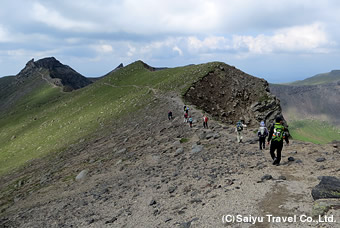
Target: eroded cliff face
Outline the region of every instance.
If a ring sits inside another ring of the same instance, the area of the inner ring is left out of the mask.
[[[304,85],[300,86],[292,85],[270,85],[270,88],[273,94],[274,94],[280,99],[283,111],[287,119],[287,120],[291,120],[298,119],[296,120],[307,119],[313,119],[326,121],[340,127],[340,121],[339,117],[340,109],[340,81],[330,83],[317,85]]]
[[[275,117],[282,114],[280,102],[275,96],[270,93],[268,82],[264,80],[247,74],[232,66],[221,63],[221,65],[193,85],[184,95],[184,99],[188,102],[195,105],[204,111],[210,114],[215,118],[225,123],[234,124],[241,118],[250,126],[257,126],[260,121],[265,121],[268,127],[274,121]]]

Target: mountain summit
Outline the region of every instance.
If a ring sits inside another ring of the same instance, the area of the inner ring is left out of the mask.
[[[46,57],[48,58],[41,59],[37,61],[31,60],[27,63],[24,69],[22,69],[16,77],[20,83],[28,79],[29,78],[37,75],[51,84],[55,86],[62,87],[64,92],[71,91],[77,89],[82,88],[92,83],[91,81],[74,70],[70,67],[61,63],[53,57]]]

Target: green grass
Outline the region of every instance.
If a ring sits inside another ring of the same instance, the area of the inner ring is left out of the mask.
[[[180,143],[185,143],[189,141],[189,139],[185,138],[181,138],[180,141]]]
[[[68,93],[61,92],[60,88],[52,87],[46,83],[42,83],[20,99],[13,107],[0,117],[0,175],[4,174],[23,165],[30,160],[54,153],[63,151],[72,144],[78,143],[80,139],[87,139],[96,132],[107,132],[106,126],[110,123],[129,113],[136,111],[149,103],[154,95],[151,90],[160,91],[175,91],[183,94],[193,83],[204,76],[221,63],[217,62],[193,66],[182,67],[152,72],[144,68],[143,63],[138,61],[99,80],[85,88]],[[29,85],[37,85],[32,79]],[[39,80],[37,76],[34,80]]]
[[[288,85],[299,85],[297,86],[306,85],[317,85],[331,83],[340,80],[340,70],[333,70],[333,71],[326,73],[318,74],[314,76],[300,81],[296,81],[291,83],[288,83]]]
[[[334,140],[340,140],[340,130],[326,122],[322,121],[314,120],[297,120],[289,122],[289,129],[291,134],[293,138],[294,139],[302,141],[312,142],[318,144],[325,144],[330,142]]]

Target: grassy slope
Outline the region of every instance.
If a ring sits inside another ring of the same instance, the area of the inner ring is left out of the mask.
[[[304,141],[312,142],[317,144],[321,144],[328,143],[334,140],[340,140],[340,129],[338,129],[326,122],[315,120],[294,120],[296,121],[291,121],[289,124],[289,129],[291,134],[294,139]]]
[[[107,123],[118,119],[126,113],[136,110],[150,102],[153,95],[150,88],[166,91],[175,91],[183,93],[194,81],[205,75],[220,63],[210,63],[202,65],[182,67],[153,72],[149,71],[143,67],[143,63],[138,61],[82,89],[68,93],[61,93],[59,89],[46,85],[32,91],[17,103],[14,109],[10,110],[0,118],[0,175],[19,167],[32,159],[44,156],[50,153],[62,151],[70,145],[76,143],[81,139],[85,139],[96,131],[104,131]]]
[[[13,88],[12,84],[15,80],[15,77],[13,76],[6,76],[8,77],[4,77],[0,78],[0,102],[2,102],[4,98],[5,100],[7,96],[7,95],[12,92]]]
[[[305,85],[316,85],[325,84],[338,81],[339,79],[340,81],[340,70],[335,70],[328,73],[318,74],[314,76],[303,80],[290,83],[287,84],[290,85],[298,85],[296,86]]]

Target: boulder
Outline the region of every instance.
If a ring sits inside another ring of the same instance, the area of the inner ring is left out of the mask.
[[[322,176],[321,179],[320,183],[313,188],[311,193],[314,200],[320,199],[335,198],[340,198],[340,179],[336,178],[338,177],[328,176]]]

